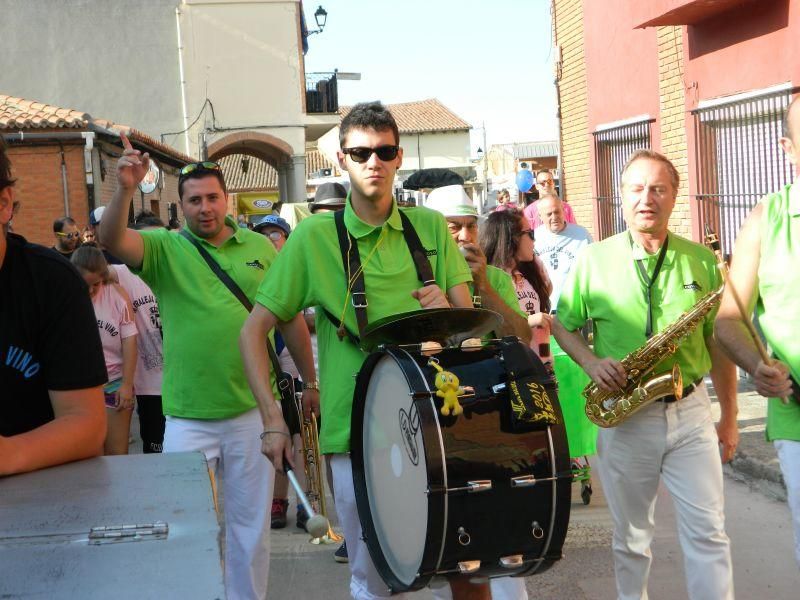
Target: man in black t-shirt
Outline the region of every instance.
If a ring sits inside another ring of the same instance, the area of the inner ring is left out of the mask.
[[[71,264],[51,250],[29,243],[21,236],[8,232],[8,225],[16,208],[10,162],[0,137],[0,476],[33,470],[98,455],[102,450],[106,427],[102,387],[107,377],[95,316],[85,283]]]
[[[81,245],[81,235],[74,220],[66,215],[55,220],[53,224],[53,230],[55,238],[55,244],[52,249],[58,252],[68,260],[70,260],[74,251]]]

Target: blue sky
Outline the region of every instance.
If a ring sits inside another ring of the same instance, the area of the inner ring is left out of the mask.
[[[309,50],[306,56],[306,72],[338,70],[361,73],[361,81],[342,81],[339,85],[339,102],[345,104],[377,99],[390,103],[436,98],[473,125],[473,150],[483,143],[481,125],[485,123],[488,144],[557,139],[556,100],[553,78],[549,0],[302,0],[309,29],[316,28],[313,14],[321,3],[328,15],[325,31],[309,36]]]

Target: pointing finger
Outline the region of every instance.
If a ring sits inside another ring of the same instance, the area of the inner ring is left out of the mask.
[[[124,132],[120,132],[120,138],[122,142],[124,150],[133,150],[132,144],[130,142],[127,136]]]

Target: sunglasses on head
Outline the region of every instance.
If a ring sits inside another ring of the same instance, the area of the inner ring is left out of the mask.
[[[200,161],[202,162],[191,163],[186,165],[182,168],[180,172],[180,176],[183,177],[188,175],[196,171],[200,171],[204,170],[209,171],[221,171],[220,165],[212,161]]]
[[[56,235],[60,237],[64,237],[68,240],[70,240],[81,237],[79,232],[68,233],[60,232],[56,232]]]
[[[363,147],[342,148],[342,153],[350,156],[353,161],[357,163],[366,163],[374,152],[380,160],[385,162],[393,160],[398,157],[399,146],[395,145],[384,145],[376,148]]]

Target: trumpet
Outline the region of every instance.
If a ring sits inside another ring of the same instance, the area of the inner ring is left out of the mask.
[[[304,419],[301,400],[303,394],[295,393],[295,406],[301,426],[301,433],[304,469],[307,485],[306,495],[314,513],[322,515],[327,520],[327,532],[317,537],[312,537],[311,544],[325,544],[340,543],[344,538],[335,533],[330,525],[326,505],[319,447],[318,426],[316,417],[312,411],[310,419]],[[309,533],[315,534],[309,528]]]

